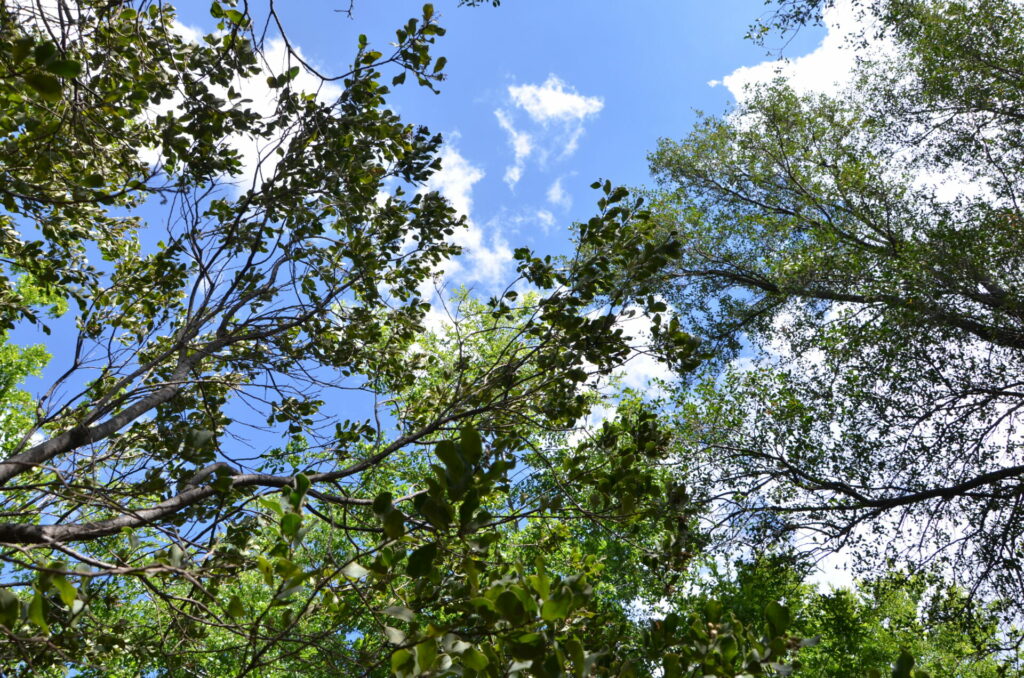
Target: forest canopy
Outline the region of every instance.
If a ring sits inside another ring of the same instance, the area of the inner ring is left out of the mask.
[[[718,364],[704,390],[679,392],[688,444],[714,457],[705,464],[711,486],[727,485],[737,493],[724,511],[752,518],[760,531],[810,534],[831,547],[850,545],[874,562],[891,558],[939,564],[972,592],[988,588],[1009,599],[1021,599],[1021,441],[1017,430],[1024,328],[1020,290],[1024,247],[1020,208],[1020,79],[1024,50],[1020,31],[979,31],[976,26],[1022,25],[1017,3],[893,3],[884,5],[893,54],[861,61],[854,89],[836,97],[798,94],[783,81],[759,88],[726,119],[706,118],[681,142],[664,140],[650,160],[662,188],[654,193],[653,237],[681,238],[682,252],[654,283],[680,314],[681,327],[708,340]],[[749,369],[733,360],[747,343],[755,350]]]
[[[274,4],[213,2],[205,36],[185,27],[172,5],[146,0],[0,3],[0,399],[0,674],[15,676],[754,676],[1020,676],[1022,453],[1017,426],[1024,338],[1019,183],[1024,30],[1024,14],[1012,0],[865,3],[889,48],[859,62],[854,86],[840,97],[798,94],[783,80],[759,87],[722,117],[704,117],[682,141],[663,140],[650,158],[657,187],[633,191],[595,176],[593,215],[573,225],[569,253],[514,247],[514,273],[493,296],[441,283],[470,224],[430,182],[442,168],[444,138],[394,111],[401,87],[445,93],[442,16],[428,3],[381,44],[359,34],[346,68],[329,72],[303,57]],[[824,591],[809,581],[814,559],[829,552],[863,566],[851,587]],[[820,17],[820,3],[783,2],[767,25],[789,31]],[[625,388],[623,376],[639,360],[653,360],[672,376],[645,389]],[[501,3],[466,0],[450,12],[502,13]],[[254,81],[268,92],[267,102],[247,96]],[[271,42],[284,48],[284,64],[269,57]],[[358,22],[358,2],[338,11]]]

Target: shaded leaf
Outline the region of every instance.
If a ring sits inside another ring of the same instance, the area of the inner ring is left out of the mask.
[[[436,543],[431,543],[418,548],[409,555],[406,570],[408,575],[414,577],[422,577],[427,575],[430,571],[438,549]]]

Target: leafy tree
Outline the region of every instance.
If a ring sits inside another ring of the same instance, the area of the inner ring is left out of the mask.
[[[831,678],[873,675],[871,671],[882,671],[905,653],[913,658],[918,670],[934,676],[975,678],[1020,675],[1020,657],[1005,649],[996,610],[976,607],[962,590],[949,586],[940,578],[891,570],[880,577],[858,581],[851,587],[823,591],[806,581],[812,567],[794,553],[763,553],[750,560],[738,560],[725,566],[711,561],[702,574],[696,592],[679,591],[677,606],[700,608],[713,599],[746,622],[759,619],[762,609],[779,598],[784,599],[793,619],[794,634],[816,638],[818,642],[800,652],[796,676]]]
[[[644,216],[639,199],[599,181],[598,214],[578,227],[578,252],[560,260],[517,249],[518,275],[504,294],[483,303],[460,293],[451,316],[428,332],[429,304],[419,294],[445,260],[459,253],[449,237],[464,225],[441,196],[420,190],[438,164],[439,137],[400,120],[386,105],[388,91],[409,79],[433,90],[443,78],[444,59],[431,54],[441,29],[431,4],[399,30],[387,55],[359,36],[351,69],[339,75],[319,74],[285,42],[290,61],[281,72],[266,70],[261,24],[282,27],[271,4],[259,18],[246,3],[213,2],[216,31],[193,42],[182,36],[172,6],[147,0],[0,4],[0,226],[0,319],[6,327],[37,322],[39,305],[69,306],[55,323],[72,348],[55,356],[60,375],[36,399],[14,389],[44,359],[40,349],[3,349],[3,396],[9,405],[0,463],[0,666],[5,675],[195,675],[730,676],[786,672],[801,645],[790,609],[773,600],[733,612],[712,601],[655,618],[633,614],[634,605],[655,603],[679,581],[705,542],[665,424],[640,400],[622,400],[617,417],[587,436],[575,429],[598,396],[593,385],[625,362],[634,348],[618,323],[625,313],[664,313],[665,303],[612,275],[621,269],[644,281],[666,267],[679,246],[627,227]],[[693,338],[666,322],[652,348],[682,370],[698,364]],[[259,78],[276,94],[269,111],[246,99],[246,82]],[[340,87],[334,100],[307,91],[329,81]],[[238,144],[260,148],[253,168]]]
[[[879,11],[895,52],[861,62],[854,86],[840,98],[796,94],[782,81],[758,88],[726,118],[704,118],[682,142],[663,141],[650,160],[662,187],[654,193],[650,238],[678,240],[681,255],[646,287],[663,294],[675,306],[679,328],[701,336],[722,373],[712,370],[700,388],[681,391],[677,402],[683,445],[711,492],[721,490],[715,515],[741,540],[794,533],[832,548],[851,546],[872,564],[894,556],[939,565],[972,593],[987,589],[1011,601],[1024,599],[1021,498],[1024,461],[1019,425],[1024,337],[1020,171],[1024,15],[1017,3],[983,0],[975,2],[889,2]]]
[[[24,436],[32,427],[35,415],[35,400],[30,393],[20,388],[28,376],[40,376],[42,368],[48,363],[51,357],[45,346],[40,344],[24,347],[9,342],[7,333],[3,331],[0,335],[0,403],[3,403],[0,418],[0,448],[6,453],[24,443]],[[49,314],[57,317],[66,311],[66,306],[60,298],[53,299],[41,293],[28,277],[22,277],[16,285],[17,295],[37,311],[46,305],[46,301],[57,302],[50,305]]]
[[[782,616],[751,628],[715,610],[706,624],[668,620],[645,629],[624,615],[613,585],[595,598],[607,549],[641,581],[652,581],[617,537],[672,546],[646,567],[682,556],[671,533],[689,521],[684,501],[659,509],[674,482],[661,467],[667,455],[654,421],[638,409],[581,443],[568,435],[594,398],[587,384],[623,363],[632,349],[616,320],[637,303],[608,272],[624,268],[649,276],[666,264],[669,248],[623,232],[640,207],[624,190],[600,183],[599,213],[580,228],[580,253],[563,261],[516,250],[521,284],[538,290],[520,301],[511,291],[486,303],[468,302],[444,330],[425,335],[426,301],[417,293],[458,249],[449,238],[462,223],[442,197],[419,189],[438,165],[440,138],[400,120],[385,104],[389,89],[409,78],[432,89],[442,78],[444,60],[430,54],[440,29],[431,5],[400,29],[388,55],[359,37],[350,71],[330,77],[341,89],[333,101],[302,90],[302,78],[326,82],[292,50],[284,72],[267,72],[257,21],[245,4],[214,2],[215,32],[192,43],[179,34],[173,8],[165,3],[81,0],[54,4],[2,3],[0,42],[0,202],[3,206],[3,323],[38,322],[34,300],[15,281],[26,274],[45,299],[71,303],[59,327],[72,348],[55,357],[60,376],[33,403],[23,402],[0,464],[0,644],[4,675],[238,675],[605,674],[727,675],[785,660],[789,647]],[[608,539],[568,552],[550,566],[526,536],[577,523],[606,531]],[[245,82],[264,79],[276,98],[268,111],[245,98]],[[684,363],[693,345],[682,334],[661,337],[661,345]],[[22,354],[10,366],[11,384],[36,366]],[[253,169],[239,151],[239,139],[262,150]],[[637,640],[621,648],[608,620]]]

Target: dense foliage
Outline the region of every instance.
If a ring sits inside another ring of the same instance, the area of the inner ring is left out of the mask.
[[[890,2],[877,9],[887,40],[860,61],[855,84],[840,96],[798,95],[784,81],[757,88],[726,118],[706,118],[681,142],[664,140],[650,159],[663,188],[656,192],[652,237],[678,240],[682,253],[650,286],[664,294],[680,314],[681,327],[705,338],[718,365],[697,389],[679,391],[677,412],[686,452],[699,458],[709,492],[728,487],[716,509],[738,538],[792,535],[805,542],[860,553],[869,568],[890,559],[938,567],[971,591],[1024,600],[1021,496],[1024,459],[1019,430],[1024,329],[1024,239],[1020,208],[1024,13],[1018,3],[986,0],[979,2]]]
[[[444,61],[429,52],[441,29],[430,6],[400,29],[388,55],[359,38],[350,71],[330,76],[340,94],[330,99],[315,92],[329,77],[312,72],[294,51],[281,72],[270,71],[253,15],[230,4],[212,4],[216,33],[190,40],[168,4],[84,1],[50,6],[6,3],[0,8],[3,116],[0,181],[4,227],[4,323],[37,322],[40,302],[72,303],[60,322],[60,377],[34,404],[13,387],[43,359],[38,349],[5,352],[5,427],[2,484],[0,623],[6,675],[137,675],[141,673],[247,675],[459,672],[484,675],[614,672],[661,662],[661,651],[681,647],[681,671],[690,672],[692,629],[663,629],[657,643],[619,650],[602,616],[591,630],[600,551],[570,550],[559,568],[546,566],[543,549],[518,548],[517,527],[588,522],[616,535],[636,532],[653,541],[678,524],[656,508],[673,481],[656,470],[663,453],[645,420],[622,424],[597,441],[615,455],[599,458],[565,437],[590,404],[588,381],[620,364],[632,349],[615,319],[636,301],[619,292],[606,272],[623,266],[650,275],[665,263],[668,248],[619,235],[638,207],[624,190],[600,183],[599,213],[586,226],[579,257],[559,262],[517,250],[521,279],[540,292],[519,302],[513,292],[483,304],[467,302],[440,334],[424,333],[427,304],[419,292],[456,248],[449,239],[463,225],[440,195],[419,190],[438,165],[439,136],[401,121],[384,103],[390,87],[409,79],[431,89],[443,78]],[[252,80],[265,81],[274,105],[264,108],[244,96]],[[777,625],[770,636],[736,627],[739,644],[770,642],[785,630]],[[784,647],[735,661],[780,661]],[[682,335],[664,345],[682,357],[691,345]],[[610,611],[624,602],[615,590],[603,594]]]
[[[865,64],[856,101],[798,97],[781,84],[763,90],[726,120],[707,119],[683,144],[664,143],[653,159],[664,186],[649,210],[626,190],[598,180],[596,216],[576,226],[576,252],[557,258],[516,249],[517,275],[501,294],[485,301],[462,289],[431,306],[435,277],[459,250],[452,237],[465,223],[426,182],[440,167],[441,137],[400,119],[386,103],[395,86],[441,87],[446,60],[433,54],[443,31],[430,4],[398,30],[386,51],[359,37],[345,73],[320,73],[294,50],[273,5],[213,2],[214,33],[194,37],[166,3],[141,0],[0,3],[0,324],[9,332],[34,328],[53,337],[44,345],[0,345],[0,672],[12,676],[630,676],[699,677],[892,675],[901,678],[1015,676],[1004,602],[984,602],[978,592],[1018,592],[1020,454],[1013,432],[1021,342],[1016,184],[1019,80],[990,70],[994,55],[1011,71],[1021,62],[1019,38],[959,31],[964,16],[981,25],[1021,17],[1014,4],[894,3],[879,10],[901,46],[899,61]],[[865,528],[885,536],[897,556],[916,548],[948,558],[962,582],[901,567],[825,593],[808,584],[809,562],[788,534],[815,530],[834,546],[862,540],[862,555],[881,556]],[[614,373],[639,351],[657,357],[682,377],[667,399],[615,390]],[[987,190],[942,200],[913,179],[955,167]],[[783,3],[779,25],[806,22],[820,3]],[[21,387],[50,360],[59,375],[38,394]],[[920,541],[892,538],[892,513],[925,531]],[[625,318],[651,319],[647,345],[623,331]],[[731,363],[746,341],[763,350],[748,371]],[[596,405],[614,405],[615,416],[583,428]],[[248,97],[257,85],[270,93],[270,103]],[[955,57],[966,75],[936,66]]]

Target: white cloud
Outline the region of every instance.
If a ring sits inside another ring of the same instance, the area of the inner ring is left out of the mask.
[[[536,217],[540,223],[545,234],[548,234],[555,223],[555,217],[551,212],[545,209],[537,210]]]
[[[562,178],[560,177],[554,181],[547,191],[547,200],[551,203],[566,209],[570,208],[572,204],[572,198],[565,190],[562,184]]]
[[[541,166],[546,166],[550,158],[564,159],[575,153],[584,131],[584,122],[600,112],[604,105],[603,98],[581,95],[572,87],[554,75],[550,75],[541,85],[529,84],[509,86],[508,92],[510,107],[495,109],[495,115],[502,129],[507,133],[514,155],[514,162],[506,168],[504,180],[513,189],[524,174],[527,158],[536,157]],[[514,119],[518,110],[526,114],[521,124]],[[526,131],[523,125],[532,125],[533,129]]]
[[[494,112],[502,129],[506,131],[509,137],[509,142],[513,149],[514,155],[514,164],[507,167],[504,176],[504,180],[512,190],[520,179],[524,169],[526,160],[533,151],[533,144],[531,135],[516,129],[506,111],[499,109]]]
[[[669,366],[653,355],[649,349],[652,343],[651,321],[639,307],[630,307],[616,322],[616,326],[622,329],[625,336],[632,338],[632,353],[625,363],[615,374],[624,386],[643,392],[661,393],[653,382],[658,380],[671,381],[674,376]],[[633,313],[632,317],[628,316],[629,311]]]
[[[267,77],[284,73],[294,66],[299,66],[282,39],[277,38],[269,41],[261,54],[263,60],[262,69],[256,76],[236,79],[232,86],[243,98],[251,101],[243,104],[262,117],[269,118],[275,114],[279,91],[267,85]],[[233,135],[225,141],[239,152],[242,166],[240,174],[231,178],[231,183],[241,190],[272,177],[279,158],[275,151],[278,147],[287,147],[288,138],[266,140],[244,135]],[[300,67],[299,73],[291,82],[292,89],[307,93],[315,94],[318,100],[328,102],[336,100],[342,93],[342,88],[332,83],[323,81]],[[171,29],[188,42],[199,42],[204,34],[201,30],[175,21]],[[146,113],[151,119],[171,111],[180,106],[182,99],[179,93]],[[140,154],[145,163],[154,164],[160,161],[160,149],[142,149]],[[227,100],[227,89],[214,85],[210,90],[219,97]],[[308,63],[312,62],[301,50],[292,46],[300,58]]]
[[[773,60],[737,69],[723,78],[709,81],[708,86],[724,85],[739,103],[745,101],[753,87],[782,77],[798,94],[814,93],[840,97],[853,86],[858,59],[875,59],[898,58],[897,46],[889,38],[863,37],[876,35],[877,28],[871,14],[853,0],[838,0],[824,11],[823,19],[828,31],[819,45],[808,54],[792,59]],[[949,202],[959,197],[995,199],[995,195],[984,182],[974,181],[966,167],[954,165],[927,169],[916,168],[912,186],[932,193],[937,200]],[[916,154],[917,149],[895,149],[892,158],[899,163]]]
[[[603,100],[599,97],[589,97],[578,94],[573,88],[553,74],[541,85],[531,85],[509,86],[508,91],[514,104],[527,112],[534,121],[546,125],[553,121],[569,122],[582,120],[601,111],[604,105]]]
[[[670,367],[652,354],[653,338],[651,319],[637,306],[629,306],[621,310],[614,320],[614,327],[621,332],[631,351],[620,367],[614,370],[610,376],[595,376],[588,384],[592,389],[603,390],[612,384],[632,389],[652,395],[665,395],[656,381],[671,382],[676,378]],[[592,320],[600,318],[608,312],[608,308],[599,308],[590,312],[587,317]],[[594,366],[588,364],[586,368],[590,369]]]
[[[709,81],[708,86],[724,85],[739,102],[745,101],[748,87],[783,77],[799,93],[813,92],[836,95],[851,83],[858,54],[864,54],[854,47],[858,43],[850,38],[866,28],[870,35],[869,19],[862,10],[857,8],[852,0],[838,0],[835,4],[825,10],[823,18],[828,30],[820,45],[807,55],[792,59],[766,61],[756,65],[739,68],[719,80]],[[873,41],[869,48],[874,56],[890,48],[890,44]]]
[[[463,254],[458,258],[448,262],[443,273],[447,279],[463,283],[482,282],[486,284],[497,284],[502,280],[508,266],[513,260],[512,250],[495,223],[489,223],[487,233],[471,216],[473,203],[472,194],[474,185],[485,177],[485,172],[471,163],[452,145],[448,144],[441,151],[441,169],[428,180],[425,189],[437,191],[450,201],[458,213],[467,217],[466,228],[456,230],[451,240],[463,248]]]
[[[503,179],[510,189],[514,189],[515,186],[522,177],[523,169],[523,165],[517,165],[513,166],[507,166]]]
[[[251,99],[253,110],[265,117],[273,116],[277,105],[278,90],[269,88],[266,77],[287,72],[289,68],[299,65],[290,54],[284,41],[280,39],[272,39],[263,53],[264,64],[262,72],[254,77],[238,81],[235,86],[244,98]],[[278,146],[287,146],[287,139],[268,142],[248,137],[235,136],[230,141],[239,151],[242,157],[243,172],[234,181],[243,190],[255,181],[266,180],[273,176],[279,156],[274,152]],[[342,88],[332,83],[325,83],[301,67],[298,74],[290,84],[294,90],[315,94],[318,100],[328,102],[336,100],[342,93]],[[298,55],[309,64],[310,59],[296,48]]]
[[[818,590],[826,592],[841,589],[855,589],[856,581],[849,567],[850,556],[842,552],[834,552],[827,555],[815,563],[815,570],[808,575],[808,582],[816,586]]]
[[[459,214],[469,217],[472,209],[472,187],[485,176],[484,171],[473,165],[460,154],[458,150],[449,144],[442,149],[441,156],[441,170],[433,174],[427,182],[426,186],[427,190],[437,191],[450,201]]]

